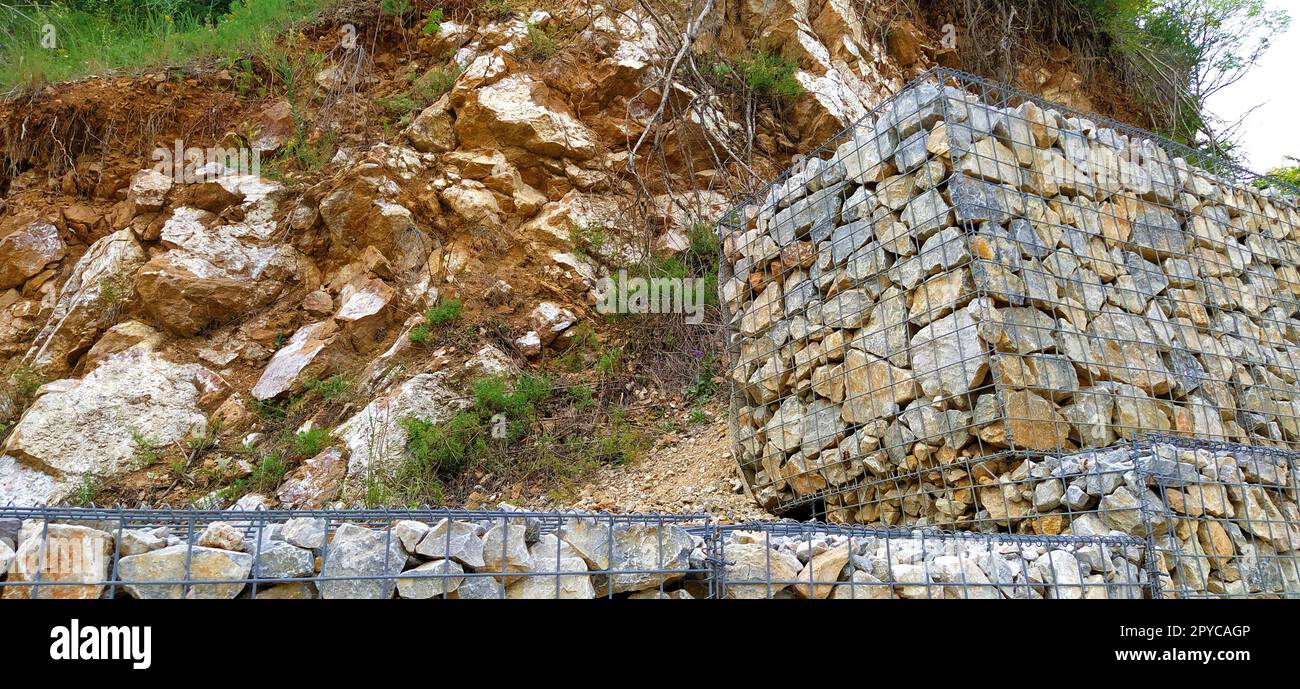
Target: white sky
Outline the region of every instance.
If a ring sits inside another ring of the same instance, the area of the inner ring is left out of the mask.
[[[1300,156],[1300,67],[1300,4],[1290,0],[1274,0],[1272,6],[1286,9],[1293,18],[1287,33],[1276,37],[1267,53],[1240,81],[1215,94],[1208,102],[1209,111],[1229,122],[1234,122],[1254,106],[1263,104],[1247,117],[1240,131],[1239,139],[1246,168],[1259,173],[1285,164],[1284,155]]]

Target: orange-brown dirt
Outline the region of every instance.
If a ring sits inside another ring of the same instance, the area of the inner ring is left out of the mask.
[[[478,181],[501,201],[500,216],[488,222],[448,208],[423,179],[397,180],[391,199],[410,210],[416,223],[432,233],[434,256],[461,261],[455,280],[438,285],[442,295],[463,300],[462,326],[440,341],[403,351],[385,364],[409,375],[459,368],[484,343],[495,344],[526,369],[548,371],[562,386],[593,382],[599,394],[647,413],[635,423],[654,447],[626,465],[608,465],[556,485],[478,471],[447,484],[447,502],[472,504],[501,499],[537,505],[656,511],[708,511],[737,520],[760,515],[736,483],[722,407],[709,406],[712,423],[690,425],[680,392],[693,371],[651,351],[656,326],[612,322],[596,316],[580,284],[551,269],[532,243],[519,239],[538,209],[519,204],[520,182],[540,193],[539,203],[554,203],[574,191],[615,199],[626,222],[610,231],[632,248],[652,245],[669,223],[645,210],[651,204],[620,164],[639,131],[632,114],[650,112],[660,104],[655,94],[608,71],[607,46],[564,39],[546,59],[504,55],[505,70],[543,84],[555,110],[566,110],[597,136],[591,157],[562,170],[523,147],[501,144],[502,163],[489,165],[462,146],[443,153],[433,168]],[[128,200],[128,185],[136,172],[152,166],[151,150],[181,139],[187,147],[245,146],[261,134],[286,126],[280,75],[265,59],[253,57],[249,71],[211,63],[94,78],[31,90],[0,105],[0,237],[37,218],[52,222],[68,247],[63,261],[11,291],[0,290],[0,309],[48,302],[92,243],[119,229],[132,228],[151,259],[166,252],[157,235],[171,208],[137,213]],[[329,89],[311,101],[305,143],[328,161],[340,149],[362,158],[371,145],[404,140],[383,103],[406,92],[415,78],[448,61],[445,43],[378,13],[374,2],[355,2],[331,11],[283,43],[290,62],[313,53],[335,57],[341,25],[352,22],[369,51],[367,78],[344,89]],[[199,453],[179,442],[155,449],[158,459],[99,486],[98,501],[183,505],[250,472],[254,456],[241,448],[246,433],[272,425],[289,433],[301,426],[331,427],[364,407],[367,397],[332,400],[268,424],[246,408],[218,415],[223,400],[254,387],[263,367],[236,362],[219,370],[226,392],[204,410],[223,419],[215,449]],[[302,308],[304,296],[321,286],[333,290],[362,258],[330,241],[319,223],[285,237],[315,268],[269,303],[213,321],[193,333],[168,332],[167,356],[180,362],[204,362],[201,352],[219,342],[239,340],[272,352],[314,317]],[[649,194],[703,187],[726,191],[729,171],[714,169],[696,130],[678,123],[663,126],[662,156],[646,156],[642,174]],[[752,163],[758,176],[772,175],[798,153],[814,148],[827,131],[826,117],[801,104],[760,104]],[[888,35],[887,89],[950,57],[939,47],[939,27],[872,8],[868,24]],[[528,310],[541,299],[572,307],[591,335],[529,362],[512,342],[527,326]],[[331,192],[363,183],[345,175],[346,164],[293,162],[270,164],[289,191],[274,220],[282,226],[297,205],[318,205]],[[383,323],[366,332],[348,353],[315,369],[320,378],[339,373],[354,379],[410,325],[422,308],[400,300]],[[1103,69],[1084,83],[1046,50],[1047,62],[1024,67],[1021,87],[1053,95],[1120,93]],[[722,24],[696,48],[742,52],[763,41],[752,31],[750,11],[725,5]],[[473,2],[442,3],[448,18],[485,32],[492,30]],[[462,75],[448,95],[453,111],[469,109],[474,75]],[[629,355],[616,371],[597,376],[592,370],[602,352],[615,346]],[[116,321],[152,319],[137,294],[126,301]],[[14,318],[0,325],[31,338],[45,318]],[[1092,105],[1120,117],[1132,116],[1131,105],[1105,97]],[[498,280],[512,285],[514,299],[492,304],[486,297]],[[23,367],[21,350],[12,349],[0,371],[10,380]],[[490,136],[458,120],[458,134],[481,142]],[[84,349],[75,351],[68,377],[85,373]],[[552,3],[554,12],[583,13],[583,3]],[[716,323],[696,340],[718,343]],[[239,220],[237,209],[224,208],[220,220]],[[679,339],[679,354],[699,346]],[[287,469],[297,468],[304,458],[289,456]],[[357,215],[359,227],[374,219]]]

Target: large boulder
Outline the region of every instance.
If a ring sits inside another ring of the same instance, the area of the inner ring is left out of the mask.
[[[196,364],[174,364],[143,350],[129,350],[107,360],[82,379],[58,380],[43,387],[33,405],[27,410],[0,449],[0,494],[21,503],[56,501],[69,495],[85,478],[110,475],[129,468],[138,449],[136,439],[141,436],[156,445],[170,445],[206,429],[206,418],[199,408],[201,396],[220,385],[214,375]]]
[[[337,340],[337,327],[334,319],[327,320],[303,326],[296,331],[285,346],[276,351],[251,391],[254,398],[261,400],[273,398],[290,389],[300,380],[304,371],[308,370],[317,356]]]
[[[565,157],[583,160],[596,156],[597,148],[594,134],[574,116],[563,99],[543,83],[521,72],[470,92],[468,101],[458,110],[455,128],[463,147],[502,149],[508,147],[519,148],[548,157]]]
[[[359,255],[365,247],[373,247],[383,255],[397,272],[406,273],[418,269],[424,265],[433,247],[433,241],[426,232],[417,225],[411,210],[389,197],[397,190],[396,182],[382,176],[361,176],[329,193],[320,202],[319,212],[328,230],[333,253],[345,256]]]
[[[68,279],[61,288],[49,319],[37,335],[27,356],[34,366],[51,377],[67,373],[76,363],[76,358],[93,344],[103,330],[113,324],[119,306],[132,298],[134,273],[145,260],[145,253],[130,230],[122,230],[97,240],[75,265]]]
[[[421,152],[446,152],[456,148],[456,135],[454,129],[454,121],[451,115],[449,98],[444,96],[417,115],[405,132],[414,147]]]
[[[281,484],[277,491],[277,495],[283,507],[290,509],[318,509],[339,496],[347,471],[348,463],[339,448],[330,447],[324,450],[292,471]]]
[[[19,545],[9,568],[7,586],[3,587],[4,599],[98,599],[104,590],[103,582],[107,579],[114,538],[108,533],[88,527],[62,524],[48,524],[26,533],[26,537]],[[17,586],[18,582],[34,582],[38,580],[58,583],[51,586]]]
[[[205,211],[182,206],[162,227],[161,242],[172,249],[149,261],[139,272],[137,286],[145,307],[159,325],[174,333],[185,336],[194,335],[213,323],[227,320],[265,305],[285,293],[287,287],[314,281],[309,261],[290,246],[283,244],[264,244],[274,229],[274,223],[247,221],[231,225],[219,225],[216,218]]]
[[[66,253],[66,247],[54,225],[45,221],[36,221],[14,231],[0,239],[0,290],[21,286],[29,278],[38,274],[48,265],[62,258]]]

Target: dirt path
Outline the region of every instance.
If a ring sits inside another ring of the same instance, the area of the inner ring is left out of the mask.
[[[771,519],[772,515],[756,506],[741,490],[725,423],[715,422],[684,433],[676,441],[654,449],[647,456],[632,464],[604,467],[593,477],[577,488],[575,498],[566,505],[536,505],[549,508],[564,507],[584,510],[626,512],[706,513],[725,521],[745,521],[755,519]]]

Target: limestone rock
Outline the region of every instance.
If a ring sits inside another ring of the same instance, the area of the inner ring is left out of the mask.
[[[826,598],[839,587],[830,582],[839,581],[840,573],[848,562],[850,554],[848,543],[815,556],[805,565],[797,577],[797,581],[814,582],[813,584],[795,584],[793,588],[806,598]]]
[[[38,274],[48,265],[61,259],[66,253],[66,247],[55,226],[49,222],[37,221],[11,232],[6,236],[0,237],[0,290],[21,286],[28,279]]]
[[[427,599],[448,596],[456,591],[465,580],[464,570],[460,564],[444,559],[435,559],[403,572],[397,583],[398,594],[401,598],[414,599]]]
[[[1068,421],[1061,415],[1057,407],[1051,400],[1026,390],[1013,390],[1004,393],[1005,415],[1009,442],[1012,446],[1036,450],[1058,451],[1067,447],[1070,428]]]
[[[219,521],[208,524],[196,542],[197,546],[233,551],[244,551],[244,537],[242,532],[229,523]]]
[[[231,599],[236,597],[243,589],[252,567],[253,556],[245,553],[202,547],[190,548],[184,545],[176,545],[143,554],[120,558],[119,575],[128,594],[135,598],[146,599]],[[152,584],[151,581],[189,581],[230,580],[231,583],[177,584]]]
[[[251,391],[253,397],[259,400],[269,399],[289,390],[299,381],[300,374],[311,365],[315,357],[336,341],[337,328],[334,320],[326,320],[300,327],[285,345],[274,354]]]
[[[965,310],[959,310],[922,328],[913,336],[910,357],[911,368],[926,397],[935,398],[962,395],[974,389],[985,377],[988,367],[988,357],[984,345],[978,337],[975,322]]]
[[[508,575],[533,571],[534,564],[532,556],[525,538],[527,529],[521,519],[509,519],[500,521],[489,529],[483,539],[483,551],[484,565],[479,571],[496,573],[499,580],[504,574],[509,581]],[[554,565],[554,548],[550,559]],[[582,571],[586,571],[585,564]]]
[[[543,345],[548,345],[578,320],[571,311],[552,302],[545,301],[538,304],[528,316],[534,332],[538,333]]]
[[[103,330],[113,325],[111,319],[121,305],[129,300],[133,291],[133,276],[145,260],[144,251],[128,228],[106,236],[96,241],[77,262],[61,288],[49,319],[37,335],[28,356],[34,366],[52,375],[63,375],[75,365],[77,356],[91,346]],[[105,305],[115,306],[106,310]]]
[[[359,494],[364,491],[367,477],[392,471],[402,460],[406,452],[407,434],[402,424],[403,420],[412,417],[435,423],[440,422],[465,405],[466,401],[446,388],[444,372],[417,375],[371,401],[366,407],[334,429],[333,435],[341,440],[347,449],[348,461],[344,491]]]
[[[137,434],[159,445],[181,442],[206,428],[207,421],[199,408],[200,397],[218,384],[206,370],[194,364],[177,365],[141,350],[130,350],[110,359],[79,380],[63,380],[48,385],[12,430],[0,452],[19,461],[24,468],[0,473],[0,493],[22,503],[40,503],[59,499],[75,490],[84,476],[108,476],[130,468],[135,459]],[[42,481],[31,473],[48,476]]]
[[[7,543],[0,547],[0,559],[6,559],[4,550],[8,552],[6,567],[0,572],[8,572],[7,585],[2,589],[5,599],[41,599],[86,600],[99,598],[104,589],[103,583],[108,579],[113,548],[113,536],[103,531],[83,526],[59,524],[50,524],[23,534],[16,550],[10,550]],[[34,582],[38,580],[49,582],[61,582],[50,586],[26,586],[14,585],[23,582]]]
[[[339,496],[348,472],[348,462],[339,448],[330,447],[325,449],[296,468],[288,474],[277,490],[277,496],[284,507],[294,509],[319,509]]]
[[[326,526],[325,519],[308,517],[296,517],[288,520],[283,524],[280,533],[285,542],[298,547],[312,550],[320,548],[325,544]]]
[[[322,565],[322,575],[328,577],[343,577],[354,576],[377,577],[395,576],[403,570],[407,560],[407,553],[391,531],[377,531],[343,522],[335,531]],[[386,599],[392,597],[396,586],[394,578],[370,578],[366,579],[334,579],[321,582],[321,596],[327,599]]]
[[[795,582],[803,566],[793,554],[768,548],[761,543],[734,543],[726,546],[723,556],[727,584],[726,591],[728,598],[755,599],[770,598]]]
[[[405,133],[416,149],[422,152],[445,152],[454,149],[457,144],[453,118],[450,113],[450,100],[445,96],[423,110],[414,118]]]
[[[545,534],[529,549],[529,557],[532,564],[530,574],[516,578],[506,589],[506,598],[517,599],[592,599],[596,595],[586,563],[571,546],[556,538],[555,534]]]
[[[182,207],[162,226],[161,240],[170,250],[155,257],[143,266],[137,276],[137,287],[146,308],[158,324],[169,331],[182,336],[194,335],[215,321],[226,319],[233,313],[246,313],[269,302],[282,294],[286,285],[302,282],[311,269],[304,257],[288,245],[252,243],[267,238],[276,229],[274,224],[254,213],[243,222],[230,225],[220,224],[205,211]],[[269,213],[275,206],[267,199],[260,212]]]
[[[164,205],[167,194],[174,184],[172,178],[154,169],[140,171],[133,176],[128,187],[128,199],[137,210],[146,212],[157,211]]]
[[[445,518],[434,525],[413,550],[417,555],[433,559],[452,559],[468,567],[481,568],[486,566],[483,550],[483,542],[478,533],[478,528],[474,525],[466,522],[450,520]]]
[[[473,91],[469,101],[457,108],[455,130],[464,148],[500,148],[507,146],[518,147],[543,156],[566,157],[583,160],[593,157],[596,152],[595,138],[592,132],[573,116],[565,102],[545,84],[524,74],[516,74]]]

